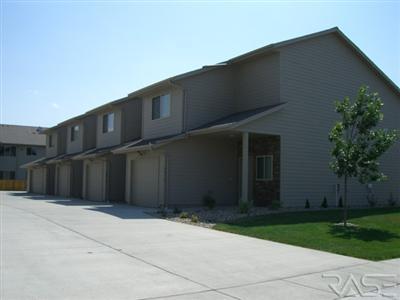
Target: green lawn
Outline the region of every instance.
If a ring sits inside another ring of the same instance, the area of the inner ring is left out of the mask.
[[[376,208],[372,209],[349,210],[350,222],[359,226],[358,227],[346,230],[333,224],[341,221],[342,210],[333,210],[306,212],[281,213],[264,216],[244,218],[230,223],[215,225],[215,229],[259,238],[284,243],[366,259],[376,261],[400,257],[400,208]]]

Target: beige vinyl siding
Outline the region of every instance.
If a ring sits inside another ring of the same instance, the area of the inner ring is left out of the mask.
[[[166,202],[169,207],[176,205],[185,206],[201,206],[203,196],[212,191],[218,205],[231,205],[237,203],[238,195],[237,189],[238,185],[237,178],[237,144],[234,139],[226,138],[219,136],[207,136],[203,137],[194,137],[169,144],[165,148],[167,162],[167,197]]]
[[[82,145],[83,151],[85,151],[96,147],[97,133],[97,116],[95,115],[90,115],[83,120],[83,147]]]
[[[385,118],[382,126],[390,128],[400,128],[400,121],[398,117],[400,109],[400,97],[394,93],[381,78],[376,75],[357,55],[334,34],[330,34],[286,47],[281,52],[280,92],[282,102],[288,102],[287,108],[245,126],[241,129],[253,132],[276,134],[281,135],[281,196],[284,206],[304,206],[305,199],[309,198],[312,206],[319,206],[326,195],[330,205],[334,205],[334,184],[338,182],[328,166],[331,146],[328,140],[328,133],[338,116],[334,111],[334,100],[341,99],[345,96],[355,96],[360,84],[368,84],[372,91],[379,92],[385,104],[384,108]],[[386,203],[387,199],[392,192],[396,198],[400,196],[400,162],[399,158],[400,146],[399,142],[382,160],[381,170],[389,176],[389,182],[374,184],[374,191],[381,203]],[[366,205],[365,194],[365,187],[353,181],[349,191],[352,205]]]
[[[121,142],[121,109],[119,108],[114,108],[116,109],[101,112],[97,116],[97,148],[103,148],[120,144]],[[103,115],[107,113],[111,113],[113,112],[114,114],[114,131],[110,132],[103,133]]]
[[[57,137],[58,139],[57,133],[53,131],[53,132],[47,134],[46,139],[46,157],[52,157],[57,156]],[[50,135],[52,135],[52,140],[53,146],[51,147],[49,147],[49,143]]]
[[[66,153],[67,143],[67,126],[62,126],[64,127],[57,128],[57,155],[65,154]]]
[[[121,127],[122,143],[131,141],[137,139],[141,137],[142,125],[142,99],[135,99],[125,103],[121,106],[122,114]]]
[[[83,130],[84,132],[83,123],[81,122],[77,123],[75,123],[67,127],[67,133],[66,153],[69,154],[81,152],[83,149],[83,134],[84,136]],[[74,141],[71,141],[71,128],[75,126],[79,126],[79,130],[77,135]]]
[[[275,104],[280,102],[279,75],[280,60],[279,53],[273,53],[241,63],[235,67],[235,91],[237,111],[247,110],[269,105]]]
[[[177,134],[182,132],[183,101],[183,94],[181,89],[174,88],[167,90],[162,90],[150,95],[143,97],[143,133],[142,135],[144,139],[159,137],[169,135]],[[170,114],[168,117],[152,120],[152,99],[155,97],[166,94],[170,94]]]
[[[55,157],[57,154],[57,141],[58,137],[56,132],[53,131],[53,132],[47,134],[46,137],[46,157]],[[52,135],[52,147],[49,147],[49,143],[50,135]]]
[[[185,111],[186,115],[185,119],[187,123],[186,126],[189,130],[230,114],[235,112],[233,72],[230,67],[220,67],[186,79],[180,82],[185,92],[185,97],[186,107]]]

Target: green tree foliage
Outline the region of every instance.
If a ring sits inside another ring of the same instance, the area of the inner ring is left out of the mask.
[[[336,101],[336,112],[341,115],[341,120],[336,123],[329,134],[329,139],[333,145],[332,154],[333,159],[329,166],[338,177],[344,179],[343,220],[345,227],[347,224],[347,213],[348,209],[347,192],[347,184],[349,178],[357,178],[360,183],[364,184],[383,180],[387,177],[379,171],[379,157],[389,149],[396,141],[398,137],[398,133],[394,130],[390,130],[377,127],[383,119],[383,115],[382,111],[383,103],[378,94],[369,92],[368,87],[361,86],[357,96],[353,103],[348,96],[342,101]]]

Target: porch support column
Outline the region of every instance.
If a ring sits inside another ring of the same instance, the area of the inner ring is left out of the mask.
[[[249,144],[249,133],[247,132],[243,132],[242,135],[242,182],[241,180],[242,186],[241,190],[242,192],[241,197],[241,201],[244,202],[248,202],[248,171],[249,169],[248,164]]]

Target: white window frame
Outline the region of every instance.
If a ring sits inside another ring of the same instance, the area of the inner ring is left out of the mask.
[[[79,133],[80,129],[80,126],[78,125],[73,125],[72,127],[71,125],[70,132],[70,141],[73,142],[77,140],[78,138]]]
[[[26,156],[36,156],[37,154],[36,149],[35,149],[32,147],[26,147]]]
[[[113,112],[109,112],[102,115],[102,130],[103,134],[113,132],[115,129],[115,113]],[[112,120],[112,124],[110,124],[110,118],[111,114],[113,116]],[[104,121],[107,120],[107,123],[105,127]]]
[[[170,117],[171,113],[171,95],[172,94],[169,93],[160,95],[157,96],[152,98],[151,103],[151,119],[153,120],[157,120],[166,118]],[[154,102],[158,97],[159,99],[159,117],[154,117],[154,111],[153,113],[154,106]],[[163,111],[163,107],[164,109],[164,114]]]
[[[259,155],[261,156],[256,156],[256,167],[255,165],[256,171],[256,180],[259,181],[272,181],[273,179],[273,171],[274,167],[273,160],[273,155]],[[265,158],[270,158],[271,162],[271,176],[270,178],[264,177],[259,177],[258,170],[258,160],[259,158],[263,158],[264,160],[264,174],[266,177],[267,173],[265,167]]]

